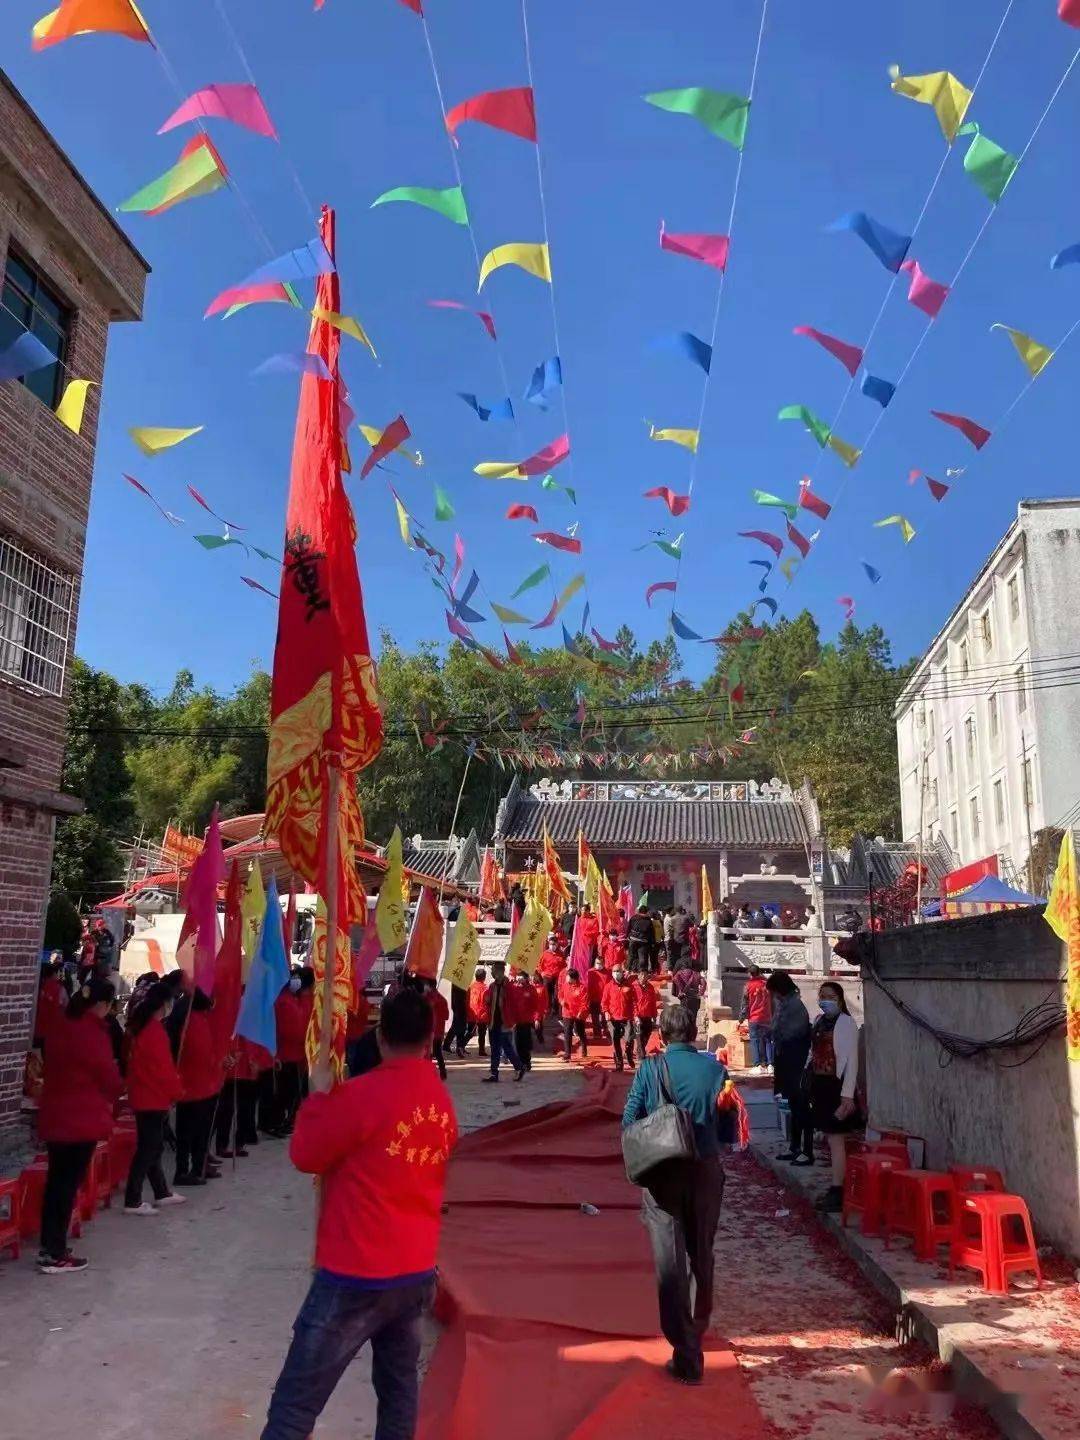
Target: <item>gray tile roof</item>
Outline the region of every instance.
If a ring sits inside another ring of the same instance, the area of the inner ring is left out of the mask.
[[[520,794],[495,839],[514,845],[538,845],[545,819],[553,842],[560,847],[576,845],[580,828],[592,848],[678,848],[801,846],[810,839],[799,804],[786,801],[756,801],[752,802],[675,800],[544,801]]]

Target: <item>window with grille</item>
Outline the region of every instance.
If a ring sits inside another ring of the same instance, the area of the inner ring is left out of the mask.
[[[49,407],[55,409],[63,389],[66,360],[73,313],[33,264],[14,250],[9,250],[6,260],[0,304],[0,350],[6,349],[23,333],[28,331],[37,337],[57,359],[57,363],[32,371],[21,382]]]
[[[54,569],[0,533],[0,676],[47,694],[60,695],[63,688],[73,596],[73,582],[70,577]]]

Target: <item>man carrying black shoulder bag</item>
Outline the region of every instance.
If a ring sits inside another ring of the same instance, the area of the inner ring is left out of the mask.
[[[641,1064],[628,1094],[622,1121],[622,1144],[628,1179],[643,1187],[642,1217],[649,1234],[657,1277],[661,1329],[673,1352],[666,1368],[674,1378],[685,1384],[701,1384],[704,1368],[703,1340],[709,1324],[713,1298],[713,1246],[721,1208],[725,1178],[721,1158],[722,1148],[738,1139],[738,1118],[729,1093],[727,1070],[710,1055],[697,1051],[695,1021],[685,1006],[673,1003],[664,1009],[658,1026],[665,1053]]]

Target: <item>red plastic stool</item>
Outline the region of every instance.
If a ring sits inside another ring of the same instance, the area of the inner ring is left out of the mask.
[[[856,1154],[848,1157],[845,1175],[842,1218],[845,1228],[853,1214],[861,1214],[861,1232],[868,1236],[880,1235],[889,1180],[892,1173],[901,1169],[906,1162],[900,1162],[894,1156],[875,1154]]]
[[[958,1197],[958,1217],[950,1252],[950,1278],[958,1265],[980,1271],[983,1288],[993,1294],[1007,1294],[1010,1273],[1034,1270],[1039,1288],[1042,1284],[1041,1270],[1027,1206],[1022,1197],[998,1192],[965,1193]]]
[[[115,1187],[112,1166],[112,1152],[110,1142],[101,1140],[98,1144],[91,1163],[91,1175],[94,1186],[96,1204],[98,1208],[111,1208],[112,1191]]]
[[[950,1165],[949,1172],[954,1178],[957,1190],[961,1193],[977,1193],[987,1191],[1005,1192],[1005,1185],[1000,1171],[993,1167],[985,1166],[976,1167],[956,1165]]]
[[[866,1153],[872,1155],[893,1157],[897,1162],[897,1168],[909,1168],[911,1164],[911,1158],[905,1145],[891,1141],[867,1142]]]
[[[0,1253],[10,1247],[14,1259],[19,1259],[21,1247],[20,1215],[21,1207],[21,1184],[18,1178],[6,1181],[0,1181]]]
[[[109,1141],[111,1155],[110,1171],[114,1189],[125,1183],[137,1145],[137,1140],[135,1128],[120,1125],[115,1128]]]
[[[22,1239],[28,1239],[38,1234],[40,1230],[42,1204],[48,1167],[46,1161],[36,1160],[21,1172],[19,1179],[20,1191],[20,1234]]]
[[[900,1168],[891,1173],[886,1200],[883,1228],[886,1249],[893,1234],[898,1233],[913,1237],[915,1257],[925,1261],[934,1261],[938,1245],[952,1242],[955,1231],[955,1210],[957,1195],[954,1178],[949,1174]]]

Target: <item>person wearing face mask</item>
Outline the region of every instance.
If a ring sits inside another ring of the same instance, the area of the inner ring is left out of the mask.
[[[837,1214],[842,1208],[846,1160],[845,1134],[861,1124],[856,1095],[858,1072],[858,1026],[848,1010],[843,990],[837,982],[825,981],[819,989],[819,1015],[813,1024],[807,1073],[814,1128],[827,1136],[832,1164],[832,1184],[818,1203],[820,1209]]]
[[[221,1171],[209,1161],[209,1147],[216,1106],[223,1082],[223,1060],[210,1018],[213,1007],[213,999],[196,986],[191,998],[191,1006],[181,1044],[178,1065],[184,1091],[176,1106],[176,1168],[173,1182],[175,1186],[204,1184],[207,1179],[219,1177]]]
[[[613,1046],[615,1067],[620,1073],[624,1068],[623,1045],[625,1036],[625,1064],[630,1070],[634,1070],[634,1042],[633,1023],[635,1015],[634,987],[619,965],[605,986],[602,999],[603,1013],[610,1024]]]
[[[164,1025],[173,1005],[173,988],[163,981],[147,987],[134,1014],[129,1017],[126,1037],[129,1044],[127,1075],[129,1101],[136,1118],[137,1144],[126,1184],[124,1211],[126,1215],[148,1216],[156,1213],[159,1206],[183,1203],[184,1197],[171,1193],[161,1166],[164,1143],[164,1129],[170,1107],[180,1098],[183,1087]],[[143,1185],[147,1178],[150,1182],[154,1197],[153,1205],[143,1201]]]
[[[301,1098],[301,1075],[306,1069],[305,1043],[306,1031],[306,1013],[301,993],[302,983],[301,973],[298,969],[291,974],[287,985],[274,1003],[277,1043],[276,1060],[277,1064],[276,1087],[278,1110],[275,1132],[282,1136],[290,1134]]]

